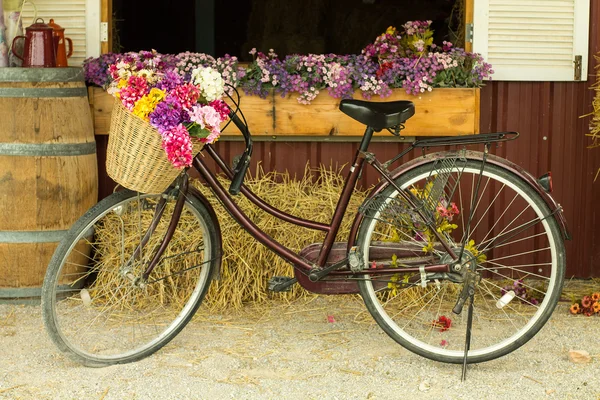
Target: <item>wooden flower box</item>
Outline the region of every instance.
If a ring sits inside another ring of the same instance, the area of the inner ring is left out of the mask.
[[[338,110],[340,100],[332,97],[324,90],[308,105],[298,104],[296,94],[286,96],[272,95],[265,99],[240,93],[241,99],[241,108],[248,122],[251,133],[257,136],[270,136],[277,138],[281,136],[310,137],[345,136],[358,136],[364,133],[365,127]],[[479,117],[480,93],[478,88],[438,88],[418,96],[407,95],[403,89],[394,89],[392,95],[386,98],[372,97],[373,101],[411,100],[415,103],[416,113],[407,123],[402,135],[409,136],[452,136],[479,133]],[[100,88],[92,87],[88,91],[96,136],[108,134],[113,103],[113,98]],[[223,132],[224,136],[240,135],[234,126],[230,126]],[[357,92],[355,98],[363,98]],[[381,131],[378,135],[389,134]]]

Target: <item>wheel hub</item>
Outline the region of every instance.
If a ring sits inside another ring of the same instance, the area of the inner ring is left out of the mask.
[[[464,249],[461,256],[460,260],[454,260],[448,253],[441,257],[441,262],[449,265],[450,272],[454,273],[458,273],[464,277],[468,270],[474,271],[477,264],[477,259],[471,251]],[[461,247],[456,247],[452,249],[457,256],[461,254]]]

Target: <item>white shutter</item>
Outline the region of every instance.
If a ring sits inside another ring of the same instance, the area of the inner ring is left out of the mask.
[[[37,18],[42,18],[46,24],[52,17],[55,23],[65,29],[65,37],[70,38],[73,42],[73,55],[68,60],[69,66],[80,66],[85,58],[92,56],[98,56],[100,52],[99,30],[100,22],[100,0],[32,0],[37,8]],[[34,23],[34,12],[33,7],[29,4],[25,3],[23,11],[23,24],[24,28]]]
[[[492,80],[535,81],[575,81],[575,56],[582,56],[581,69],[581,80],[587,80],[590,0],[474,0],[474,18],[473,51],[482,54],[487,62],[491,63],[494,71]]]

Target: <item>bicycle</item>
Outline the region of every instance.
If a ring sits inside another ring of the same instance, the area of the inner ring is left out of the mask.
[[[192,166],[239,225],[294,267],[294,277],[273,277],[268,288],[275,292],[289,290],[296,282],[313,292],[341,294],[359,292],[376,323],[394,340],[414,353],[437,361],[463,364],[463,376],[467,364],[492,360],[512,352],[530,340],[547,321],[559,300],[565,272],[564,240],[570,238],[560,206],[551,197],[551,175],[536,179],[513,163],[489,153],[490,145],[518,138],[516,131],[443,138],[416,139],[407,149],[382,163],[367,149],[375,131],[386,129],[396,137],[415,111],[411,101],[377,103],[358,100],[341,100],[340,111],[366,125],[365,133],[350,168],[332,219],[328,224],[298,218],[270,206],[242,183],[252,154],[252,138],[240,108],[230,111],[230,118],[244,136],[246,149],[232,169],[209,144],[202,150],[231,180],[229,194],[198,153]],[[164,194],[145,194],[119,190],[96,204],[77,221],[57,248],[48,267],[42,291],[43,321],[53,341],[65,355],[89,367],[132,362],[149,356],[173,339],[187,324],[201,304],[212,280],[219,276],[222,253],[219,221],[209,201],[190,183],[186,169]],[[260,230],[234,202],[233,197],[241,193],[266,212],[286,222],[325,232],[318,256],[312,259],[286,248]],[[356,214],[341,261],[330,261],[335,238],[357,181],[366,163],[382,176]],[[389,167],[417,148],[424,154],[390,171]],[[458,149],[425,154],[426,149],[441,146],[458,146]],[[183,237],[194,237],[194,244],[182,249]],[[484,145],[482,153],[466,149],[466,145]]]

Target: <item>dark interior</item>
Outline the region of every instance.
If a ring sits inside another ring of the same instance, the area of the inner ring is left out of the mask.
[[[124,0],[113,0],[115,38],[115,52],[156,49],[160,53],[177,53],[185,51],[205,52],[218,57],[227,54],[235,55],[243,61],[249,60],[248,51],[254,47],[265,53],[272,47],[279,55],[316,53],[357,54],[391,25],[398,27],[408,20],[432,20],[436,44],[448,39],[462,46],[454,32],[461,32],[461,0],[231,0],[227,1],[205,0],[179,0],[175,3],[160,1],[146,1],[142,8],[138,1]]]

